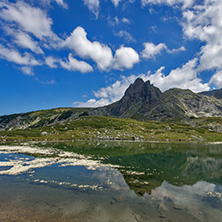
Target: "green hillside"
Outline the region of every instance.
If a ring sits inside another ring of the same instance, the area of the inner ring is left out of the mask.
[[[178,121],[161,122],[159,121],[139,121],[131,119],[122,119],[110,117],[94,116],[82,116],[74,120],[65,121],[55,124],[46,126],[22,129],[12,129],[1,131],[1,137],[0,139],[1,143],[10,142],[16,142],[36,140],[130,140],[153,141],[175,141],[179,142],[186,141],[196,141],[200,142],[211,141],[222,141],[222,118],[213,118],[191,119],[189,123]]]

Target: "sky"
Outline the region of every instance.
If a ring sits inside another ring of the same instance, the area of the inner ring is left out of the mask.
[[[163,92],[171,88],[189,89],[195,92],[205,91],[222,88],[222,0],[87,0],[0,0],[0,115],[5,115],[24,112],[61,107],[95,107],[107,105],[118,100],[123,96],[125,91],[137,78],[141,78],[145,81],[150,80],[153,85],[159,88]]]

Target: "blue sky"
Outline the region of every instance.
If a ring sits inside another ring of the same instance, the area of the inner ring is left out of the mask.
[[[107,105],[120,99],[127,87],[139,77],[148,80],[163,91],[175,87],[186,89],[190,89],[195,92],[205,91],[222,87],[222,0],[205,0],[201,1],[189,0],[74,0],[0,0],[0,98],[1,102],[0,115],[24,112],[59,107],[94,107]]]

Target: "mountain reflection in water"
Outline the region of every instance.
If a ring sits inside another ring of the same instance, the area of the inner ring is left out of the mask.
[[[36,209],[46,203],[46,207],[40,209],[54,212],[49,214],[50,220],[55,216],[54,206],[60,209],[56,214],[57,220],[66,221],[67,217],[73,221],[151,221],[160,221],[160,218],[175,221],[219,221],[222,216],[222,148],[218,145],[178,144],[163,144],[119,142],[72,142],[68,143],[43,143],[35,144],[34,147],[24,146],[7,147],[0,146],[0,200],[12,206],[17,199],[19,208],[24,204],[26,211],[31,205]],[[0,220],[9,219],[0,216]],[[104,214],[99,215],[97,209]],[[82,206],[80,211],[79,206]]]
[[[104,162],[119,165],[119,169],[130,188],[134,190],[136,194],[141,195],[145,193],[151,194],[151,191],[157,187],[161,186],[164,180],[176,186],[191,185],[195,184],[199,181],[204,181],[222,184],[222,157],[220,156],[222,149],[217,151],[218,157],[207,156],[203,156],[198,154],[197,150],[193,151],[178,152],[178,151],[163,152],[157,153],[141,154],[126,156],[120,156],[107,158]]]

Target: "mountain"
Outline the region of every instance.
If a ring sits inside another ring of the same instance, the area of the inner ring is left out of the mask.
[[[3,116],[0,117],[0,130],[18,128],[22,129],[29,128],[33,128],[51,125],[77,119],[82,116],[107,116],[121,118],[129,118],[146,121],[151,120],[165,121],[170,120],[174,120],[174,121],[192,118],[209,117],[222,117],[222,101],[214,97],[216,96],[208,96],[203,93],[197,94],[189,90],[185,90],[174,88],[162,93],[158,88],[154,86],[148,81],[144,82],[142,79],[138,78],[125,92],[124,96],[118,101],[107,106],[95,108],[61,108],[18,114]],[[213,91],[213,95],[219,95],[220,91]]]
[[[189,90],[183,90],[174,88],[164,92],[164,95],[168,103],[181,113],[188,117],[194,117],[198,118],[203,117],[222,117],[222,101],[219,100],[214,97],[210,97],[199,94],[197,94]]]
[[[161,120],[178,118],[197,117],[195,118],[204,117],[222,117],[222,101],[215,98],[195,93],[189,90],[185,90],[174,88],[167,91],[163,93],[156,87],[151,84],[150,85],[150,81],[145,82],[140,78],[135,81],[135,83],[129,86],[121,100],[115,103],[105,107],[97,109],[107,110],[104,112],[110,116],[121,118],[131,118],[139,120]]]
[[[211,97],[213,96],[214,97],[218,99],[222,99],[222,87],[221,89],[209,91],[205,91],[198,94],[203,95],[205,95]]]
[[[131,118],[139,120],[160,120],[164,118],[170,118],[179,116],[182,117],[180,113],[168,104],[163,94],[160,89],[150,84],[150,81],[144,82],[142,79],[138,78],[135,83],[130,85],[126,91],[123,97],[118,101],[110,105],[97,109],[102,115],[106,115],[114,117],[123,118]],[[91,110],[92,114],[94,114],[95,110]]]

